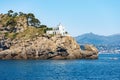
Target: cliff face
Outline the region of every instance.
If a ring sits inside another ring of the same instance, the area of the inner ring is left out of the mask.
[[[97,54],[98,53],[97,49],[92,46],[88,45],[84,47],[87,49],[83,51],[73,38],[69,36],[65,36],[65,37],[58,35],[51,37],[43,35],[42,37],[38,37],[28,40],[23,40],[25,41],[20,40],[16,40],[12,41],[12,46],[11,44],[10,49],[7,49],[0,52],[0,59],[79,59],[83,58],[96,59],[98,57]]]
[[[21,16],[17,16],[15,17],[9,16],[6,14],[0,14],[0,29],[2,33],[7,32],[18,32],[16,33],[21,32],[22,32],[27,29],[28,26],[27,21],[28,23],[27,18],[27,17],[23,15]]]
[[[84,46],[85,50],[82,50],[80,47],[73,38],[69,36],[53,35],[46,35],[46,30],[52,29],[50,28],[49,28],[45,25],[40,25],[40,21],[36,18],[35,18],[34,14],[30,13],[29,14],[19,13],[19,15],[15,13],[8,13],[13,11],[10,11],[6,14],[0,14],[0,59],[79,59],[83,58],[92,59],[96,59],[98,56],[98,52],[96,48],[90,45],[86,45]]]

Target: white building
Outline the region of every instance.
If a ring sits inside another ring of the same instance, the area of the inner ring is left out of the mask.
[[[68,35],[67,32],[66,32],[64,27],[60,24],[56,27],[52,29],[54,30],[49,30],[45,33],[50,34],[55,34],[53,35],[59,34],[63,36],[67,36]]]

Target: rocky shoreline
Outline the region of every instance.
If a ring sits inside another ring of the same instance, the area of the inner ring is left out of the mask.
[[[21,12],[17,13],[11,10],[9,10],[8,13],[4,14],[0,14],[0,59],[84,59],[97,59],[98,57],[98,51],[95,47],[91,45],[87,45],[83,46],[84,48],[84,50],[80,48],[80,46],[71,36],[67,35],[66,36],[62,34],[67,34],[67,32],[65,31],[63,26],[59,25],[60,26],[55,29],[58,29],[59,29],[59,31],[57,30],[59,33],[57,34],[54,31],[55,34],[47,34],[48,30],[50,32],[55,30],[52,28],[45,25],[41,25],[41,22],[36,18],[34,14],[30,13],[26,13],[28,14]],[[62,31],[60,31],[61,29]]]
[[[0,51],[0,59],[97,59],[98,57],[98,51],[94,46],[90,45],[86,45],[84,46],[85,50],[82,50],[80,47],[72,37],[68,36],[64,36],[56,35],[52,37],[51,37],[44,35],[43,36],[39,36],[33,39],[29,40],[23,40],[25,41],[19,40],[15,40],[7,42],[8,43],[10,44],[6,44],[3,46],[9,46],[9,49],[7,49]],[[9,43],[10,42],[12,43]]]

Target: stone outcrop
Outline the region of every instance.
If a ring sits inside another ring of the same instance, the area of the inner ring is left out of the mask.
[[[17,22],[15,29],[16,27],[16,32],[19,33],[17,32],[22,32],[27,29],[28,25],[27,22],[27,18],[23,16],[22,17],[18,17],[16,20],[16,24]]]
[[[85,59],[97,59],[98,57],[98,52],[97,48],[92,45],[84,45],[84,50],[81,50],[82,57]]]
[[[86,45],[84,46],[85,50],[81,50],[80,46],[79,46],[73,38],[69,36],[63,36],[57,35],[52,37],[46,36],[48,35],[44,35],[41,37],[37,37],[32,39],[26,40],[15,40],[11,41],[11,46],[10,44],[9,49],[4,50],[0,52],[0,59],[83,59],[81,58],[90,59],[96,59],[98,56],[98,52],[96,48],[90,45]]]
[[[91,45],[87,45],[83,46],[84,50],[79,46],[73,38],[69,36],[53,35],[46,35],[46,31],[50,29],[50,30],[52,29],[48,27],[44,25],[45,26],[41,26],[40,23],[40,21],[36,18],[35,18],[34,14],[31,13],[27,14],[24,13],[17,15],[15,13],[10,14],[9,12],[6,14],[0,14],[0,59],[83,59],[81,58],[88,59],[97,59],[98,57],[98,53],[97,49],[93,46]]]

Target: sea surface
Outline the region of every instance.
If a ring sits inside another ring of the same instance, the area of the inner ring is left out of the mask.
[[[95,60],[0,60],[0,80],[120,80],[120,54],[100,54],[99,57],[99,59]]]

